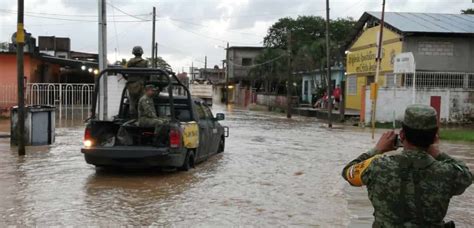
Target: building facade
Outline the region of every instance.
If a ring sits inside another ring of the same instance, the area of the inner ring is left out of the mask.
[[[248,78],[250,70],[255,63],[255,58],[264,51],[264,47],[238,46],[232,46],[226,49],[227,76],[229,83],[227,91],[228,91],[228,96],[229,102],[233,103],[246,104],[250,102],[247,100],[251,98],[251,96],[247,94],[251,93],[250,83]]]
[[[401,111],[393,111],[395,104],[402,104],[397,109],[403,110],[408,104],[415,103],[431,104],[433,100],[440,100],[441,104],[437,104],[441,120],[448,121],[460,120],[456,116],[463,115],[463,119],[470,118],[472,108],[469,102],[461,108],[455,108],[453,98],[447,97],[455,91],[464,93],[456,96],[463,97],[470,97],[466,93],[471,93],[474,88],[474,79],[472,75],[474,69],[474,15],[437,14],[423,13],[405,13],[387,12],[385,16],[385,24],[383,36],[380,73],[378,82],[379,86],[376,121],[385,122],[389,119],[401,119],[403,114]],[[366,122],[370,120],[370,84],[375,81],[376,67],[377,39],[379,31],[380,12],[365,12],[356,25],[356,32],[347,49],[347,61],[346,108],[361,110],[361,119]],[[410,96],[405,96],[413,87],[413,74],[393,74],[395,56],[403,52],[410,52],[414,55],[416,66],[415,99]]]
[[[326,71],[321,74],[320,70],[314,70],[316,71],[297,73],[302,75],[302,79],[301,100],[304,103],[308,103],[312,104],[316,101],[313,101],[313,95],[317,88],[323,88],[327,85],[323,85],[324,82],[323,77],[325,77]],[[331,68],[331,84],[333,90],[337,86],[343,86],[345,79],[344,75],[346,70],[340,66],[335,66]]]

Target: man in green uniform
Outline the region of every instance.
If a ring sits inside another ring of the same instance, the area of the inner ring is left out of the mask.
[[[444,219],[452,196],[462,194],[468,186],[472,185],[472,175],[465,164],[439,151],[438,146],[439,141],[436,111],[432,107],[424,105],[410,105],[405,111],[402,130],[399,135],[400,139],[403,144],[403,151],[399,154],[386,156],[381,154],[396,149],[394,145],[397,135],[392,131],[383,134],[374,149],[364,153],[344,167],[342,175],[351,185],[356,186],[366,185],[369,198],[374,208],[374,215],[375,219],[373,227],[445,227]]]
[[[145,94],[140,98],[138,106],[138,113],[139,117],[138,122],[140,127],[155,127],[155,144],[160,136],[159,134],[162,128],[163,130],[163,125],[169,123],[169,118],[158,117],[155,107],[154,103],[153,98],[155,94],[155,87],[152,85],[146,85],[145,90]]]
[[[127,82],[127,88],[129,96],[129,113],[132,118],[137,117],[137,103],[140,98],[143,94],[143,90],[145,79],[139,75],[130,75]],[[143,49],[139,46],[135,46],[132,51],[132,52],[135,57],[130,59],[127,63],[127,68],[148,68],[148,61],[142,58],[143,53]]]

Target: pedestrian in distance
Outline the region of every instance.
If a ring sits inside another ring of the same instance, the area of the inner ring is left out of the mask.
[[[130,75],[127,81],[127,86],[129,101],[129,113],[132,118],[136,118],[138,113],[137,112],[137,104],[139,100],[143,94],[144,90],[145,78],[138,75]],[[132,50],[132,54],[135,56],[127,62],[127,68],[148,68],[148,61],[142,58],[143,50],[141,46],[135,46]]]
[[[367,186],[368,196],[374,208],[374,214],[375,220],[372,227],[455,227],[453,222],[445,223],[444,218],[447,212],[450,200],[453,196],[462,194],[472,183],[472,174],[464,163],[440,151],[438,147],[439,142],[437,118],[436,112],[432,107],[424,105],[411,105],[406,108],[399,139],[403,145],[403,150],[400,154],[388,155],[381,155],[387,152],[395,150],[398,135],[391,131],[384,133],[379,140],[375,147],[368,152],[362,154],[345,166],[341,175],[353,186]]]

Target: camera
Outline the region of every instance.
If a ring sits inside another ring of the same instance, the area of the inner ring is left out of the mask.
[[[395,137],[394,143],[394,147],[397,148],[403,147],[403,144],[400,139],[399,134],[396,134]]]

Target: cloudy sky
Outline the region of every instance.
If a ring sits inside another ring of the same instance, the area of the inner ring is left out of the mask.
[[[269,26],[282,17],[295,17],[299,15],[324,15],[325,0],[159,0],[107,0],[108,28],[108,59],[110,63],[118,59],[131,57],[131,48],[136,45],[142,45],[147,56],[151,54],[151,14],[153,5],[157,7],[157,41],[159,45],[159,55],[169,62],[175,71],[187,70],[191,65],[204,67],[204,56],[208,56],[208,66],[220,65],[225,55],[223,48],[228,41],[231,46],[260,46]],[[97,52],[97,0],[25,0],[25,28],[35,37],[45,35],[71,38],[72,49],[76,51]],[[387,11],[408,12],[458,13],[461,9],[474,8],[473,0],[387,0]],[[351,17],[358,19],[364,11],[380,11],[382,0],[330,0],[331,8],[331,17]],[[16,0],[0,0],[0,42],[9,40],[16,27]]]

